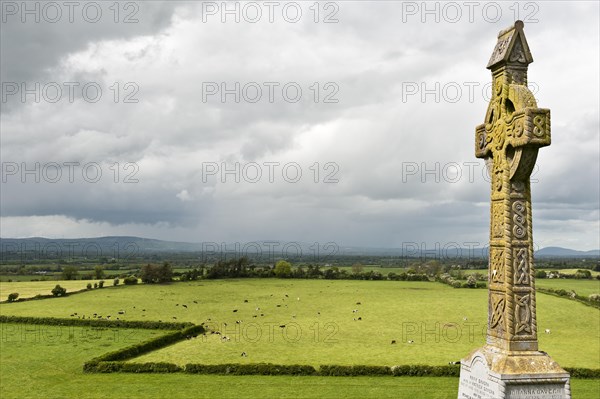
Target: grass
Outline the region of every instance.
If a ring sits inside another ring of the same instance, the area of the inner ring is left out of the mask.
[[[94,284],[99,282],[101,280],[60,280],[56,281],[22,281],[0,282],[0,300],[6,300],[9,294],[14,292],[19,293],[19,298],[29,298],[39,294],[42,295],[47,295],[51,294],[51,290],[58,284],[67,289],[67,292],[75,291],[85,289],[88,283]],[[112,285],[112,280],[105,280],[105,287]]]
[[[536,286],[545,288],[562,289],[569,291],[574,290],[577,294],[587,296],[600,293],[600,280],[592,279],[594,280],[570,279],[536,279]]]
[[[459,359],[483,343],[487,316],[487,290],[454,289],[440,283],[414,282],[244,279],[190,282],[167,285],[144,285],[124,287],[110,287],[63,298],[0,305],[0,313],[8,315],[69,317],[70,313],[111,315],[114,319],[121,308],[127,312],[119,318],[130,320],[155,320],[204,323],[230,337],[230,341],[224,342],[216,335],[183,342],[144,356],[140,360],[207,363],[248,362],[296,363],[317,365],[327,363],[384,365],[407,364],[423,364],[442,365]],[[539,334],[540,348],[549,353],[561,366],[598,368],[600,353],[600,311],[566,299],[538,293],[538,330],[551,329],[551,334]],[[241,352],[247,352],[248,357],[242,359]]]
[[[289,398],[338,398],[342,397],[450,399],[457,396],[458,378],[390,377],[323,377],[251,376],[218,376],[175,374],[150,375],[144,374],[84,374],[81,367],[84,361],[101,354],[149,337],[160,332],[144,330],[121,330],[116,334],[111,330],[92,331],[79,327],[31,326],[12,324],[0,324],[0,350],[1,356],[0,381],[0,395],[3,399],[22,398],[70,397],[87,398],[175,398],[262,398],[266,397]],[[600,380],[572,380],[573,397],[581,399],[596,399],[600,390]]]

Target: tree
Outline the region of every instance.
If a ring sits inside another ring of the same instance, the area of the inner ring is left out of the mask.
[[[125,277],[123,280],[123,283],[126,285],[134,285],[138,283],[138,279],[137,277],[132,275],[132,276]]]
[[[17,293],[10,293],[8,296],[8,302],[12,302],[16,301],[19,296],[19,294]]]
[[[97,265],[94,269],[94,273],[95,279],[101,280],[100,279],[104,278],[104,270],[102,266],[101,265]]]
[[[543,270],[537,270],[535,273],[535,278],[537,278],[542,279],[547,278],[547,273]]]
[[[291,265],[288,261],[281,260],[276,263],[274,271],[275,275],[279,278],[285,278],[290,276],[291,272]]]
[[[364,271],[364,266],[360,263],[354,263],[356,264],[352,265],[352,271],[354,274],[358,274]]]
[[[69,265],[63,268],[62,274],[62,278],[65,280],[75,280],[78,274],[78,270],[75,266]]]
[[[149,264],[143,266],[141,270],[141,278],[144,283],[159,283],[170,282],[172,279],[173,273],[171,265],[167,262],[165,262],[161,265],[157,265]]]
[[[57,297],[64,296],[66,295],[66,288],[61,287],[60,285],[56,285],[51,291],[52,294]]]
[[[466,286],[469,288],[476,288],[477,286],[477,282],[474,276],[473,275],[469,275],[467,279]]]

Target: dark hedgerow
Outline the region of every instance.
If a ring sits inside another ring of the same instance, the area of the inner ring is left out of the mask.
[[[216,365],[196,364],[187,364],[184,369],[186,373],[199,374],[219,374],[242,375],[301,375],[305,376],[310,375],[316,375],[317,373],[314,367],[309,365],[281,365],[266,363],[258,363],[256,364],[220,364]]]
[[[393,376],[435,376],[433,377],[449,376],[458,377],[460,373],[460,365],[444,365],[440,366],[420,365],[399,365],[391,368]]]
[[[148,363],[127,363],[119,361],[104,361],[98,363],[93,371],[100,373],[112,373],[116,372],[133,373],[172,373],[181,372],[182,368],[174,364],[161,362],[155,363],[150,362]]]
[[[577,368],[571,368],[565,367],[564,369],[568,372],[570,373],[571,378],[590,379],[600,379],[600,369]]]
[[[23,324],[46,325],[71,326],[97,327],[116,328],[149,329],[172,330],[178,330],[194,326],[189,322],[176,323],[172,322],[144,321],[106,320],[92,319],[64,318],[54,318],[50,317],[46,318],[22,316],[18,316],[0,315],[0,323],[14,323]]]
[[[376,366],[354,365],[321,365],[319,369],[319,375],[324,376],[388,376],[392,375],[391,367],[385,366]]]
[[[108,365],[104,364],[108,362],[122,361],[130,359],[177,342],[191,336],[203,333],[205,330],[203,325],[193,325],[193,326],[157,337],[153,339],[143,342],[112,352],[110,352],[95,358],[85,363],[83,368],[84,372],[94,372],[100,369],[110,370],[122,366]],[[121,371],[121,369],[117,369],[116,371]],[[102,371],[105,372],[112,372],[110,371]]]

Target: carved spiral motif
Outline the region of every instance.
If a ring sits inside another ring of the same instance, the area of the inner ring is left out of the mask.
[[[513,233],[515,237],[519,239],[523,239],[526,235],[525,220],[526,222],[525,215],[525,211],[526,211],[524,203],[521,201],[514,201],[512,208],[514,213],[513,218],[514,225],[513,229]]]
[[[485,132],[479,136],[479,139],[478,144],[480,149],[484,149],[486,145],[486,136],[487,136]]]
[[[536,115],[533,120],[534,128],[533,127],[533,132],[534,136],[538,137],[542,137],[544,134],[544,117],[541,115]]]

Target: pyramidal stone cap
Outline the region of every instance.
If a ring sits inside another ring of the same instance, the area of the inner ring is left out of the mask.
[[[495,69],[506,64],[519,65],[525,66],[533,62],[533,59],[523,31],[524,23],[520,20],[516,20],[513,26],[499,32],[498,36],[498,40],[486,69]]]

